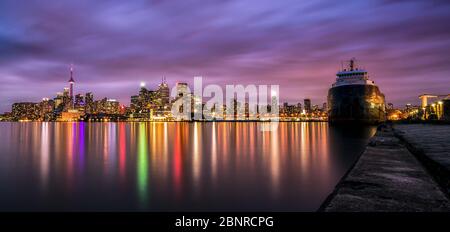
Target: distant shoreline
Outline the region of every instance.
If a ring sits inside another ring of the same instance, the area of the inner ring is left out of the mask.
[[[165,122],[172,123],[195,123],[230,122],[238,123],[255,122],[265,123],[272,122],[269,120],[264,121],[258,120],[209,120],[205,120],[177,121],[173,120],[167,121],[114,121],[116,120],[110,121],[10,121],[4,120],[6,121],[0,121],[0,123],[8,123],[6,122],[12,123],[16,122],[17,123],[33,123],[37,122],[60,123],[74,123],[72,122],[79,123],[83,122],[86,123],[144,123],[142,122],[149,123],[161,123]],[[385,123],[392,124],[435,124],[439,125],[446,124],[450,124],[450,121],[445,121],[439,120],[435,121],[431,120],[399,120],[397,121],[388,121]],[[353,122],[349,121],[347,122],[333,123],[327,120],[281,120],[273,122],[285,123],[314,122],[325,122],[333,124],[341,125],[356,124],[366,124],[368,123]],[[377,125],[377,123],[373,124],[368,125]]]
[[[270,120],[266,121],[256,120],[219,120],[203,121],[194,120],[190,121],[0,121],[0,123],[8,122],[27,123],[43,122],[54,123],[82,123],[80,122],[89,123],[144,123],[142,122],[149,123],[162,123],[166,122],[173,123],[202,123],[223,122],[233,122],[237,123],[254,122],[268,123],[272,122]],[[329,122],[326,120],[281,120],[279,121],[273,121],[276,122],[282,123],[289,122]]]

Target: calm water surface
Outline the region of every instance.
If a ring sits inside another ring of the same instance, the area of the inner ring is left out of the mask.
[[[264,210],[269,211],[315,211],[363,150],[369,137],[375,132],[375,127],[343,128],[330,126],[326,123],[282,123],[276,132],[260,132],[258,123],[232,123],[226,122],[212,123],[47,123],[30,122],[26,123],[0,123],[0,211],[207,211],[221,210],[246,211]]]

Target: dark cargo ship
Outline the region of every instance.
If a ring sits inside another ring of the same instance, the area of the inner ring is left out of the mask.
[[[378,87],[369,78],[367,71],[356,67],[355,58],[349,61],[348,68],[342,70],[337,73],[336,81],[329,90],[328,95],[328,111],[329,121],[333,123],[340,122],[354,122],[374,124],[383,122],[386,120],[385,97],[380,91]]]

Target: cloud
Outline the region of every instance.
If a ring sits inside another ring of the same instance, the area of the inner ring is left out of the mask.
[[[427,91],[440,92],[448,91],[450,68],[450,31],[446,24],[450,19],[449,11],[450,5],[444,1],[352,1],[344,4],[333,1],[316,1],[309,3],[294,1],[153,1],[29,1],[25,4],[7,0],[0,2],[0,110],[8,110],[12,101],[20,98],[12,95],[15,89],[26,83],[28,87],[20,92],[25,98],[38,100],[63,88],[67,80],[69,63],[75,63],[77,91],[93,91],[96,95],[116,98],[126,103],[140,81],[144,80],[155,87],[162,76],[167,76],[170,85],[180,80],[192,82],[192,76],[203,75],[208,83],[228,84],[233,83],[280,84],[282,99],[297,103],[309,96],[317,105],[326,100],[327,91],[342,60],[357,57],[367,69],[391,102],[398,104],[417,101],[416,97],[428,86]]]

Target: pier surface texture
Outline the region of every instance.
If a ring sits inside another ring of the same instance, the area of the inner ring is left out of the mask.
[[[394,127],[396,135],[404,141],[406,145],[419,159],[428,169],[446,191],[448,197],[450,194],[450,125],[420,124],[399,124]]]
[[[450,203],[447,196],[423,164],[407,148],[402,141],[404,137],[411,137],[417,140],[420,145],[429,140],[422,140],[418,137],[426,136],[426,132],[420,132],[421,129],[414,130],[407,125],[405,128],[401,127],[395,130],[389,126],[385,126],[379,127],[377,133],[370,141],[368,146],[355,165],[341,181],[336,187],[334,191],[323,204],[320,211],[333,212],[428,212],[440,211],[450,212]],[[427,138],[431,141],[445,143],[443,138]],[[403,137],[397,138],[396,133],[402,128]],[[407,135],[409,130],[414,131],[415,135]],[[448,155],[449,146],[447,143],[446,151]],[[445,134],[435,135],[439,137]]]

